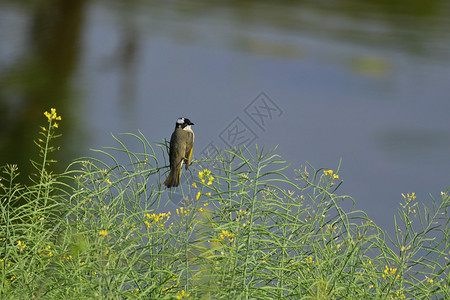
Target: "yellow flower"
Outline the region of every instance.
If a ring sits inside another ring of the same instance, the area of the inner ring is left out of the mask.
[[[401,249],[402,252],[405,251],[409,250],[411,247],[411,245],[406,246],[408,247],[402,246]]]
[[[25,243],[19,240],[17,245],[18,249],[20,249],[21,252],[25,249],[26,245]]]
[[[200,200],[199,199],[201,195],[201,192],[199,191],[196,196],[196,200]]]
[[[54,128],[58,128],[59,127],[58,123],[54,123],[53,126]]]
[[[226,230],[222,230],[222,234],[220,235],[221,239],[223,239],[228,235],[228,231]]]
[[[191,185],[194,186],[196,189],[197,187],[197,186],[195,182]]]
[[[152,220],[152,223],[156,223],[154,224],[161,223],[156,226],[161,227],[163,227],[165,222],[170,218],[171,213],[170,211],[166,213],[159,213],[157,216],[155,213],[149,214],[151,213],[147,213],[146,216],[148,219]],[[148,221],[144,221],[148,228],[151,226],[151,223]],[[177,210],[177,214],[179,214],[178,209]]]
[[[334,174],[334,171],[332,170],[325,170],[323,171],[325,175],[329,175],[333,178],[331,179],[338,179],[339,177],[339,175],[338,174]]]
[[[387,276],[389,276],[393,275],[397,273],[397,268],[391,268],[387,266],[385,266],[384,274],[382,274],[382,276],[385,280]],[[400,276],[398,273],[395,277],[395,279],[398,279]]]
[[[180,299],[189,297],[189,294],[187,293],[183,290],[182,289],[181,293],[176,296],[176,299]]]
[[[99,236],[100,235],[103,237],[107,236],[108,234],[107,230],[102,230],[99,232]]]
[[[232,233],[228,232],[228,230],[222,230],[222,234],[220,234],[220,238],[223,240],[228,237],[228,238],[230,241],[231,242],[232,242],[235,235]]]
[[[55,108],[51,108],[51,112],[50,113],[46,111],[45,113],[44,111],[44,114],[47,118],[49,122],[52,120],[61,120],[61,116],[58,116],[56,112],[56,109]],[[54,127],[57,128],[57,127],[58,126]]]
[[[199,171],[199,176],[198,174],[200,181],[201,179],[202,184],[205,184],[205,178],[208,178],[208,185],[212,184],[212,180],[214,180],[214,177],[209,175],[212,173],[207,169],[202,170],[204,171]]]
[[[406,201],[406,202],[410,202],[416,199],[416,196],[414,192],[411,194],[407,193],[406,197],[403,193],[401,194],[402,196]]]
[[[333,170],[325,170],[323,171],[325,175],[332,175],[333,174]]]

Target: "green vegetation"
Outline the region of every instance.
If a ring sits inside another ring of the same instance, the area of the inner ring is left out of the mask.
[[[160,186],[168,171],[166,163],[161,163],[166,149],[165,143],[154,148],[142,135],[127,134],[123,137],[138,140],[143,147],[139,153],[129,150],[123,141],[116,139],[120,147],[98,151],[105,159],[79,159],[62,174],[50,173],[52,145],[60,118],[53,109],[47,116],[48,124],[37,143],[41,152],[42,162],[33,163],[37,171],[30,186],[16,185],[17,166],[7,165],[1,169],[0,299],[450,299],[449,250],[450,225],[448,214],[450,199],[447,192],[442,192],[440,201],[433,200],[432,209],[419,205],[414,193],[404,195],[400,209],[395,218],[395,235],[392,239],[361,211],[345,211],[341,206],[352,198],[336,194],[340,184],[338,170],[315,170],[311,165],[296,171],[297,177],[291,180],[286,174],[289,166],[271,151],[242,149],[223,151],[220,157],[195,163],[185,178],[187,184],[180,191],[184,200],[175,208],[169,208],[176,194]],[[201,164],[210,168],[194,170]],[[118,162],[127,159],[126,165]]]

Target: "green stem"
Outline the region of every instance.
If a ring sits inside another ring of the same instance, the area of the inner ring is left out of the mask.
[[[253,190],[253,194],[250,213],[250,221],[247,238],[246,245],[245,257],[244,262],[244,271],[243,280],[245,281],[247,278],[247,273],[249,261],[248,262],[250,249],[251,249],[250,244],[252,240],[251,237],[252,233],[253,223],[254,213],[257,195],[258,181],[260,173],[260,160],[258,159],[256,170],[255,182],[254,185]],[[249,299],[249,294],[248,285],[243,282],[244,283],[245,293],[245,299]]]

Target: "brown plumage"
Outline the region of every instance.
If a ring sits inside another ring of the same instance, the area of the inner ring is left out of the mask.
[[[186,118],[178,118],[175,129],[171,137],[170,144],[169,152],[170,166],[170,172],[167,178],[164,182],[164,184],[167,188],[176,187],[178,186],[180,181],[182,164],[185,163],[185,169],[187,170],[191,162],[192,152],[193,152],[194,134],[190,126],[195,124]]]

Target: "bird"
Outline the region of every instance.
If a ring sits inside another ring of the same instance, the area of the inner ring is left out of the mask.
[[[175,187],[179,186],[181,171],[184,162],[186,171],[191,163],[191,160],[193,151],[194,137],[194,133],[191,126],[195,124],[191,122],[188,118],[181,117],[177,119],[175,129],[171,136],[170,143],[169,152],[170,172],[167,178],[163,184],[168,188]]]

